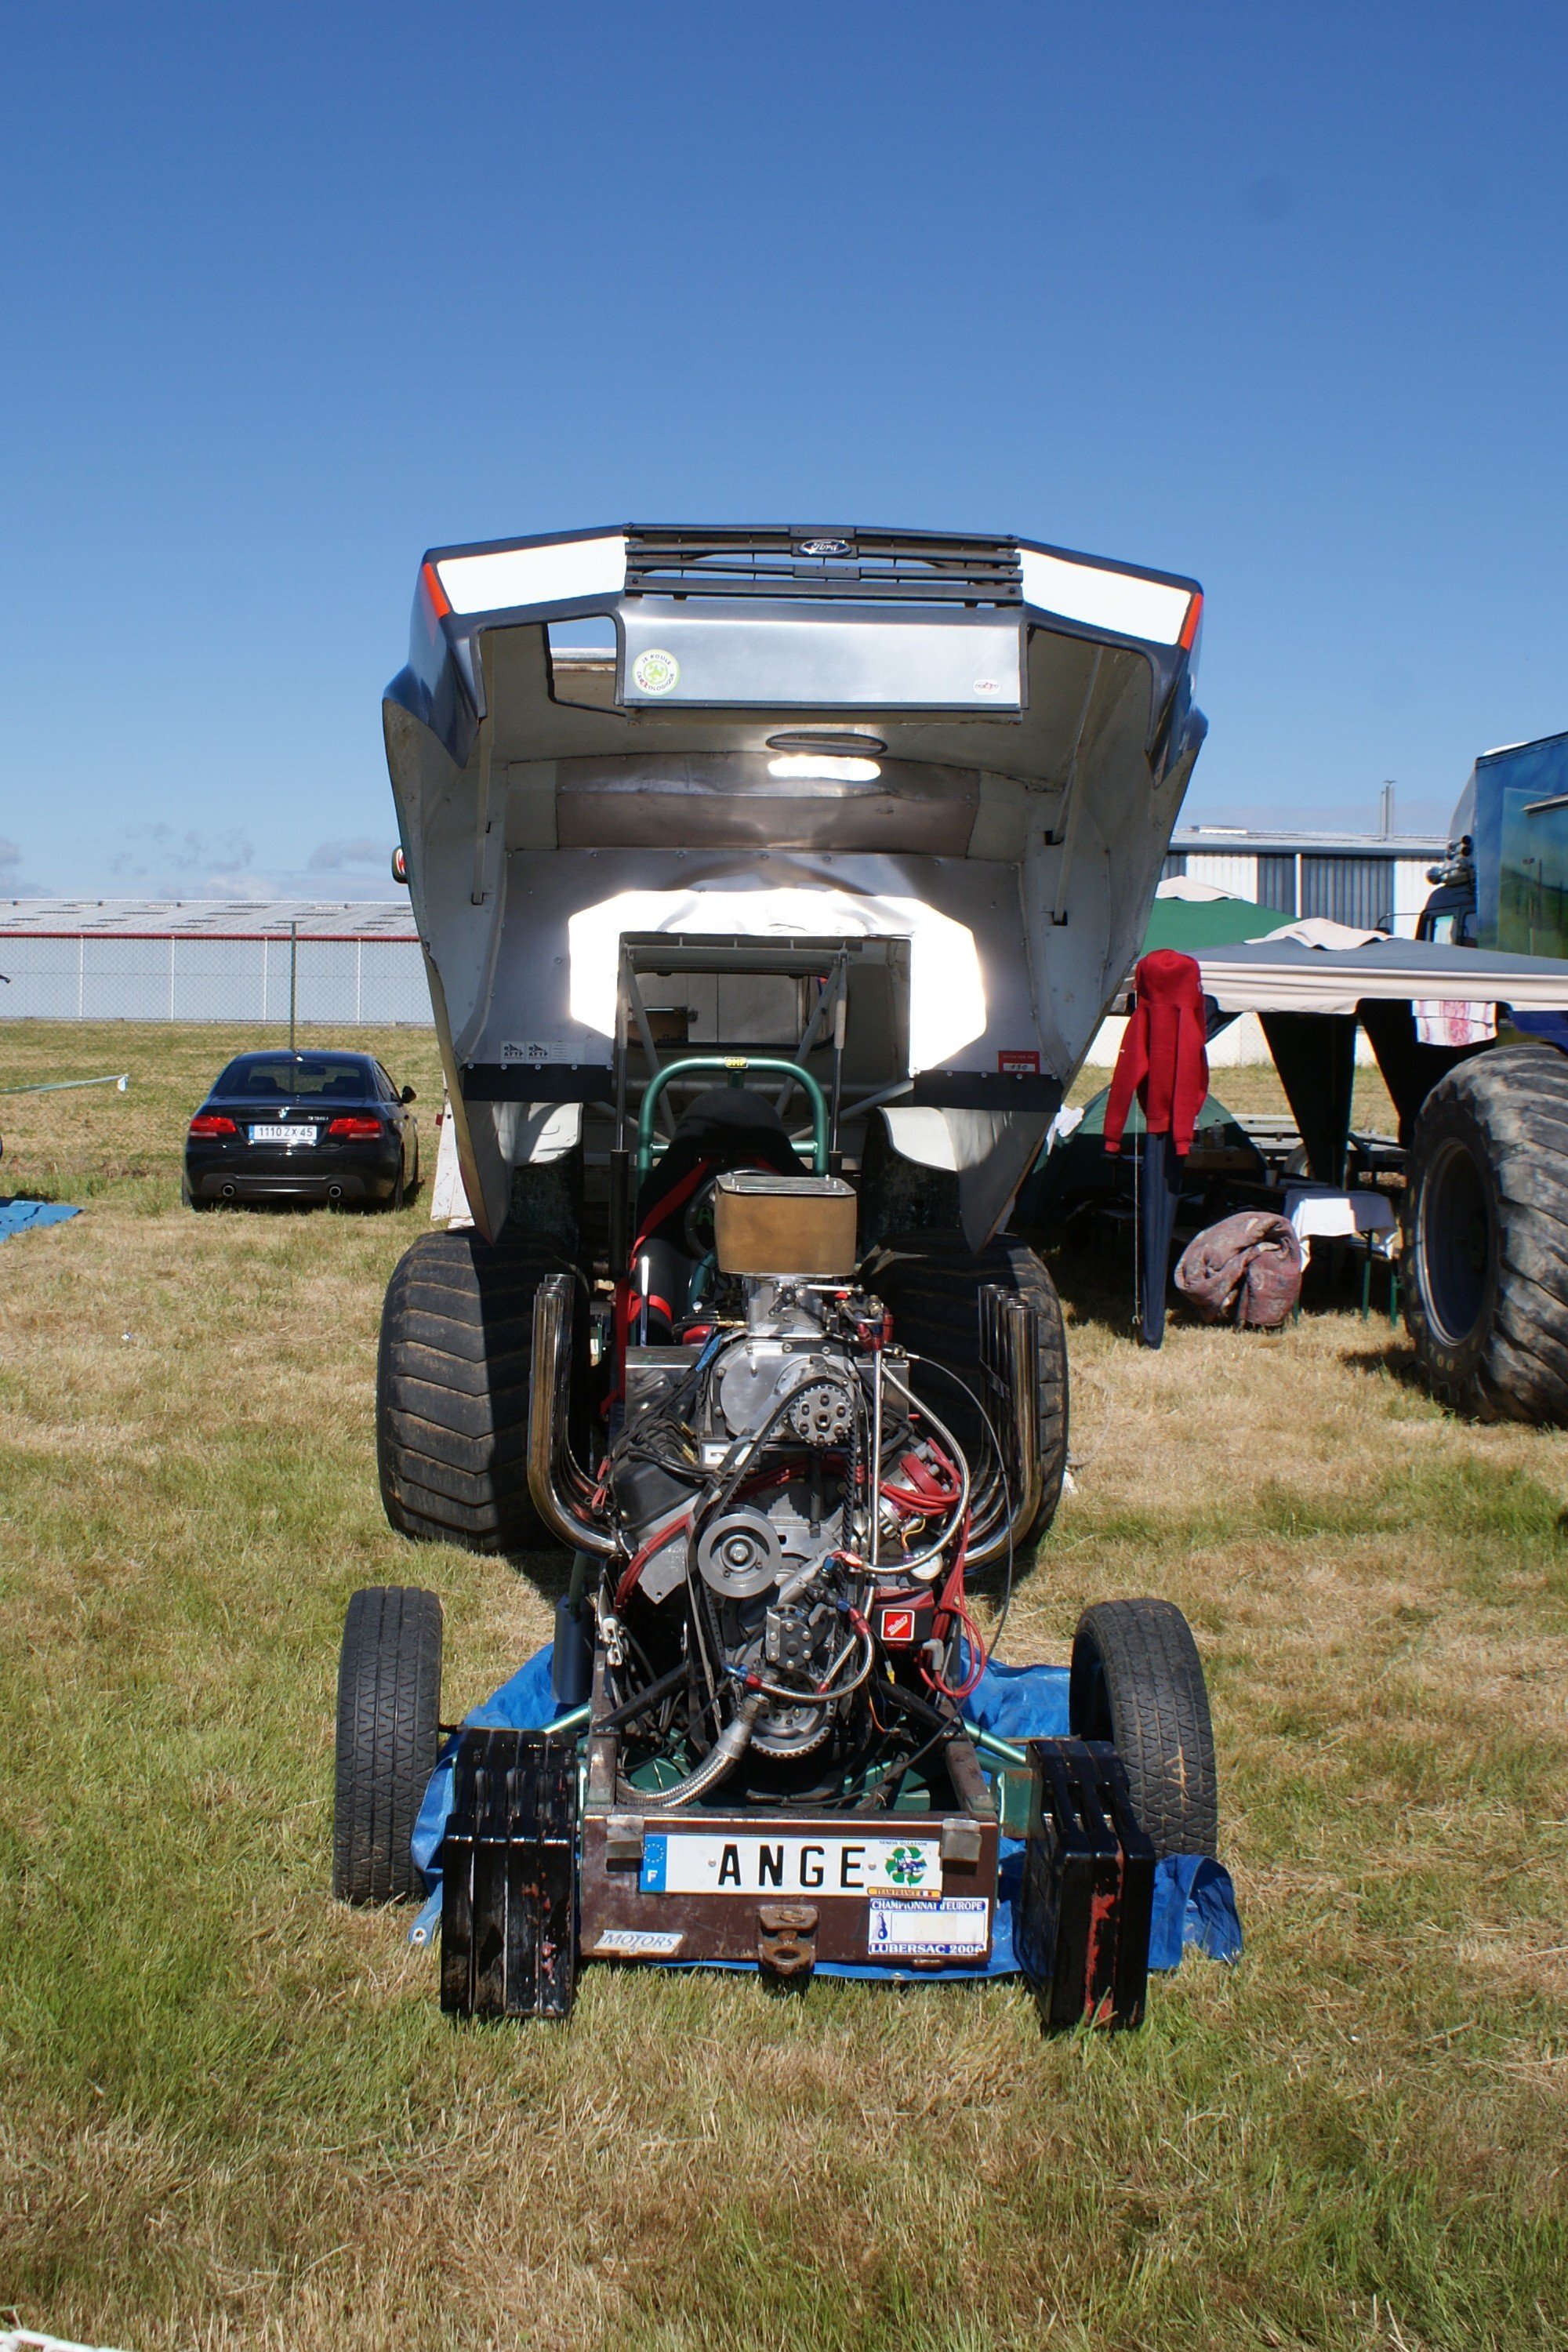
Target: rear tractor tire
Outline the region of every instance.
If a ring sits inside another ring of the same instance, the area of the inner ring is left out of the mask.
[[[482,1553],[521,1552],[550,1546],[530,1499],[526,1461],[534,1295],[543,1278],[570,1269],[556,1252],[525,1235],[488,1244],[474,1232],[458,1230],[422,1234],[404,1255],[389,1282],[382,1317],[377,1380],[377,1450],[382,1496],[390,1525],[413,1539],[449,1542]],[[574,1372],[580,1377],[585,1366],[587,1313],[579,1287],[579,1328],[574,1337]]]
[[[1217,1846],[1217,1783],[1212,1727],[1204,1672],[1189,1624],[1180,1609],[1160,1599],[1098,1602],[1083,1613],[1075,1634],[1070,1668],[1069,1721],[1075,1736],[1112,1741],[1126,1771],[1134,1811],[1159,1856],[1187,1853],[1215,1857]]]
[[[1026,1297],[1036,1310],[1039,1349],[1037,1409],[1043,1488],[1041,1506],[1033,1527],[1018,1533],[1020,1550],[1042,1538],[1051,1525],[1060,1496],[1067,1464],[1068,1412],[1068,1361],[1062,1308],[1048,1271],[1037,1254],[1009,1235],[998,1236],[977,1257],[958,1232],[918,1232],[889,1237],[866,1261],[861,1276],[892,1311],[897,1343],[945,1366],[980,1395],[980,1362],[976,1293],[983,1285],[994,1285]],[[968,1451],[979,1447],[983,1433],[974,1407],[952,1383],[918,1365],[912,1374],[914,1387]]]
[[[339,1900],[363,1905],[408,1899],[420,1891],[410,1847],[414,1826],[437,1754],[442,1650],[442,1612],[437,1596],[421,1589],[393,1587],[359,1590],[351,1599],[342,1645],[337,1706],[332,1890]]]
[[[1401,1265],[1406,1328],[1423,1376],[1438,1400],[1483,1419],[1568,1426],[1568,1056],[1549,1046],[1532,1045],[1493,1048],[1462,1063],[1434,1087],[1418,1113],[1409,1148]]]

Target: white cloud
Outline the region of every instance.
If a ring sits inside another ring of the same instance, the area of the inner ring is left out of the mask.
[[[255,899],[271,896],[270,884],[254,871],[255,847],[241,827],[210,835],[190,829],[181,834],[173,826],[161,823],[123,829],[121,838],[122,845],[110,860],[109,871],[121,881],[138,886],[138,894],[158,898],[206,898]]]
[[[311,854],[308,863],[308,871],[314,873],[331,873],[387,866],[391,854],[389,843],[381,837],[363,835],[322,841]]]
[[[47,886],[27,878],[21,872],[24,853],[18,844],[0,835],[0,897],[10,898],[47,897],[53,894]]]

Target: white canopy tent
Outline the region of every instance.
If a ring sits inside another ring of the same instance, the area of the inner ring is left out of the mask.
[[[1287,1012],[1353,1015],[1362,1002],[1504,1003],[1523,1012],[1568,1012],[1568,961],[1344,931],[1344,927],[1322,923],[1292,927],[1291,935],[1198,950],[1204,990],[1226,1014]],[[1352,945],[1308,944],[1300,933],[1342,931]]]

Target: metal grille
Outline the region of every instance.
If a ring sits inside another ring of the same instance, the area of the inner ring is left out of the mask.
[[[1363,929],[1392,930],[1394,916],[1394,860],[1379,856],[1303,856],[1301,862],[1301,916],[1323,917]]]
[[[1022,571],[1016,548],[1008,541],[956,536],[804,529],[793,530],[633,530],[627,537],[626,593],[826,599],[1013,605],[1022,603]]]

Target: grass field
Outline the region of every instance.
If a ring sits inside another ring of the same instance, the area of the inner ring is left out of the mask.
[[[452,2028],[437,2014],[431,1961],[406,1949],[406,1915],[350,1915],[328,1899],[332,1701],[342,1611],[363,1582],[427,1582],[447,1609],[449,1715],[474,1702],[544,1634],[557,1579],[395,1538],[374,1488],[374,1347],[384,1279],[427,1216],[427,1194],[396,1216],[185,1213],[176,1196],[183,1124],[235,1034],[26,1025],[0,1029],[0,1083],[131,1069],[132,1090],[0,1099],[0,1188],[82,1202],[86,1214],[0,1246],[0,1700],[9,1737],[0,1798],[0,2318],[127,2349],[582,2347],[911,2351],[1534,2347],[1568,2342],[1568,1470],[1559,1435],[1457,1423],[1419,1394],[1387,1321],[1321,1312],[1274,1336],[1174,1328],[1161,1355],[1133,1349],[1113,1267],[1058,1266],[1071,1320],[1077,1488],[1018,1593],[1006,1654],[1060,1657],[1085,1601],[1150,1591],[1186,1608],[1209,1669],[1222,1774],[1222,1832],[1248,1937],[1245,1960],[1156,1979],[1141,2034],[1043,2043],[1022,1990],[816,1984],[803,1999],[772,1997],[756,1980],[589,1969],[569,2028]],[[376,1041],[395,1076],[419,1087],[427,1172],[439,1090],[427,1034]]]

